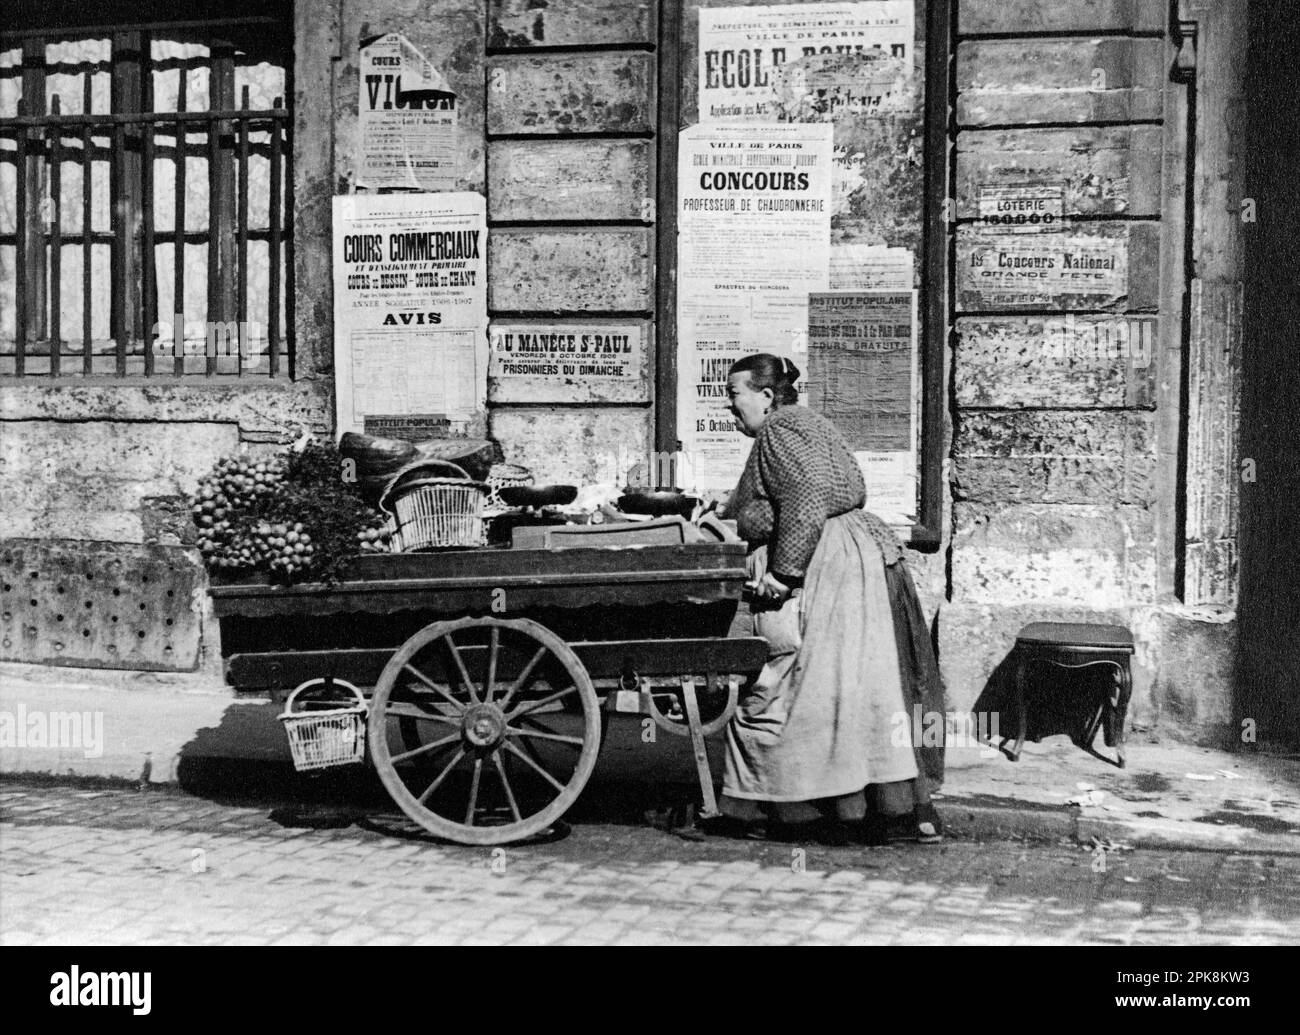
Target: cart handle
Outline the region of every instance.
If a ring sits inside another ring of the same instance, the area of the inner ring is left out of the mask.
[[[465,485],[475,487],[485,494],[489,491],[487,484],[470,478],[464,469],[450,461],[434,458],[420,458],[403,466],[388,480],[380,497],[378,506],[381,511],[391,514],[386,507],[390,494],[401,478],[413,471],[436,467],[448,469],[453,473],[448,480],[461,480]],[[422,479],[421,484],[429,484],[428,480]]]
[[[281,721],[305,714],[317,715],[344,714],[367,710],[369,706],[364,694],[351,682],[336,677],[315,677],[302,683],[291,692],[286,701],[284,712],[278,717]],[[358,702],[354,705],[342,705],[333,709],[324,709],[314,712],[293,712],[293,706],[299,694],[307,690],[317,688],[328,683],[343,687],[352,692]]]

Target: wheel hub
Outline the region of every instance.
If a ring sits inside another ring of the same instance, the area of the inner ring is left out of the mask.
[[[506,731],[506,720],[500,709],[490,704],[478,704],[467,709],[462,718],[462,734],[468,745],[479,749],[496,747],[504,739]]]

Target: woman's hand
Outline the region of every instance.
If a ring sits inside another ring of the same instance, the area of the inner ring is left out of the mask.
[[[793,589],[775,578],[769,573],[765,573],[763,577],[755,583],[754,590],[755,595],[762,599],[778,601],[785,601],[791,594]]]
[[[707,491],[702,494],[700,509],[700,513],[714,512],[720,517],[727,517],[726,509],[732,495],[730,491],[717,492]]]

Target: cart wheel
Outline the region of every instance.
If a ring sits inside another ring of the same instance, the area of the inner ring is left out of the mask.
[[[598,699],[589,676],[576,654],[553,632],[529,619],[468,618],[431,624],[410,638],[394,655],[379,678],[371,701],[367,732],[372,761],[389,794],[410,819],[437,836],[464,844],[487,845],[523,840],[541,832],[558,820],[576,799],[593,770],[603,732]]]

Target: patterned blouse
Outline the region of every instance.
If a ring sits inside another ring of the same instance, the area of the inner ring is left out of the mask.
[[[828,519],[864,507],[865,488],[860,468],[839,431],[823,416],[803,406],[789,405],[776,409],[761,426],[726,512],[737,520],[738,533],[753,546],[765,543],[769,546],[769,569],[775,578],[788,585],[800,584]],[[872,533],[881,545],[886,565],[897,562],[902,548],[886,524],[872,515]]]

